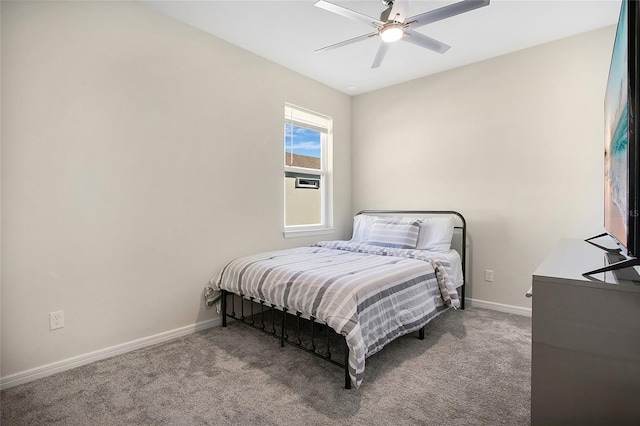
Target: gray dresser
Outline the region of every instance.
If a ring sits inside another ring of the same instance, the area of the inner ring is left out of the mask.
[[[561,240],[548,255],[533,274],[532,333],[531,417],[533,425],[640,425],[640,282],[624,280],[610,272],[595,275],[593,280],[582,277],[583,273],[607,265],[605,252],[581,240]]]

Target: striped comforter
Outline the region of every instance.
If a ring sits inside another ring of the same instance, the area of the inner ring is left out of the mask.
[[[349,370],[352,382],[357,388],[362,383],[365,365],[365,358],[382,349],[387,343],[400,336],[417,330],[449,307],[459,308],[459,299],[454,287],[449,281],[445,263],[434,254],[423,251],[381,247],[346,241],[326,241],[313,246],[261,253],[235,259],[224,267],[217,276],[211,279],[205,290],[205,299],[208,304],[214,304],[221,289],[254,297],[263,301],[313,316],[346,337],[349,354]]]

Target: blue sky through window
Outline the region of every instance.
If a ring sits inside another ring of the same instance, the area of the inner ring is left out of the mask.
[[[319,131],[314,130],[287,123],[285,125],[285,153],[291,153],[318,158],[321,156],[321,143],[320,139],[321,135]]]

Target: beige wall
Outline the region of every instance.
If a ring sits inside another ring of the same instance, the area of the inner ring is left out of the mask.
[[[345,238],[351,229],[351,98],[336,91],[133,2],[2,2],[2,378],[25,370],[213,318],[215,311],[204,307],[200,297],[206,281],[234,256],[263,250],[310,244],[319,238],[283,239],[282,112],[285,101],[334,117],[335,234],[322,238]],[[48,313],[64,309],[65,328],[49,332]]]
[[[530,286],[531,274],[548,249],[561,237],[585,238],[602,230],[602,105],[614,28],[599,30],[352,98],[326,87],[215,38],[130,2],[2,2],[1,25],[2,36],[1,281],[2,377],[54,362],[216,317],[199,299],[205,282],[228,260],[243,253],[308,244],[319,238],[282,239],[282,107],[285,101],[334,117],[334,216],[337,233],[321,239],[348,237],[352,212],[366,208],[436,208],[460,210],[469,222],[471,283],[467,295],[473,299],[530,308],[524,293]],[[62,309],[65,313],[65,329],[48,331],[48,312]],[[495,283],[483,282],[484,269],[495,270]]]
[[[585,238],[601,232],[603,220],[603,100],[615,28],[609,27],[355,97],[353,101],[353,210],[376,208],[456,209],[467,218],[470,238],[470,285],[466,294],[473,299],[527,308],[532,305],[524,296],[531,284],[531,274],[553,244],[561,238]],[[484,282],[484,269],[494,269],[494,283]]]

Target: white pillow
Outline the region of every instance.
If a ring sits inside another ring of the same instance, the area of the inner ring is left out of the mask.
[[[358,214],[354,218],[352,237],[351,241],[363,242],[367,240],[369,236],[372,227],[377,217],[363,214]]]
[[[416,249],[426,250],[445,253],[450,251],[454,228],[454,218],[451,216],[442,216],[440,217],[434,217],[424,218],[420,224],[420,231],[416,247]]]
[[[382,219],[377,219],[374,223],[366,243],[368,244],[386,247],[409,249],[415,249],[417,244],[420,228],[420,221],[409,221]]]

